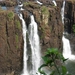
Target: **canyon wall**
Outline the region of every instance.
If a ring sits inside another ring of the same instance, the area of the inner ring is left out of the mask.
[[[64,23],[64,31],[68,33],[69,34],[65,37],[68,38],[70,41],[71,49],[73,54],[75,54],[75,1],[73,0],[66,0],[65,6],[65,10],[64,15],[65,16]],[[60,9],[61,9],[63,2],[62,4],[62,0],[61,1],[57,0],[56,0],[57,2],[57,4],[59,8]],[[61,11],[62,10],[60,10],[60,11]]]
[[[26,1],[22,3],[24,3],[24,8],[25,10],[21,12],[23,14],[23,18],[25,19],[27,27],[27,29],[30,23],[30,14],[33,14],[38,25],[38,28],[39,32],[38,32],[40,37],[40,41],[41,51],[43,55],[44,53],[47,49],[48,48],[53,48],[51,47],[58,48],[61,53],[63,49],[62,48],[62,38],[63,32],[64,30],[71,34],[69,34],[69,38],[71,42],[71,45],[74,53],[75,46],[74,48],[75,44],[75,39],[74,41],[75,37],[73,27],[73,26],[75,23],[75,2],[74,2],[71,0],[66,0],[65,15],[65,27],[62,23],[61,16],[60,11],[61,13],[62,1],[63,0],[59,1],[61,0],[56,0],[57,2],[58,7],[57,5],[57,7],[55,6],[54,5],[51,1],[47,0],[43,1],[45,0],[39,0],[45,5],[41,5],[41,6],[34,1],[32,0],[23,0]],[[15,7],[17,3],[13,0],[11,1],[14,1],[14,4],[10,5],[10,0],[9,0],[8,4],[5,2],[6,0],[3,2],[0,1],[0,4],[4,6],[4,5],[12,7],[10,8],[11,10],[1,10],[0,8],[0,65],[1,63],[0,68],[0,75],[18,75],[17,71],[18,72],[22,72],[21,71],[23,68],[23,47],[24,41],[23,43],[22,28],[22,24],[17,14],[12,11],[13,9],[11,9],[14,6]],[[2,74],[5,73],[7,74]]]
[[[23,57],[23,40],[22,33],[22,29],[21,20],[20,22],[18,15],[17,17],[17,13],[16,15],[13,11],[7,11],[1,10],[0,13],[0,75],[2,75],[2,73],[11,73],[13,70],[13,72],[16,71],[21,71],[22,69],[22,65],[23,61],[22,63],[23,59],[22,60]]]
[[[35,17],[35,21],[37,22],[38,26],[39,33],[40,39],[41,50],[43,54],[47,49],[48,48],[54,48],[52,47],[57,48],[61,51],[62,49],[62,39],[63,29],[63,25],[61,19],[60,11],[58,7],[56,7],[53,5],[43,5],[41,6],[34,2],[26,2],[25,4],[24,2],[24,7],[27,11],[23,11],[23,13],[27,26],[27,28],[30,22],[30,18],[27,12],[28,11],[33,14]]]

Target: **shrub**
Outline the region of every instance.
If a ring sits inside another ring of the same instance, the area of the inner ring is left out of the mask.
[[[47,7],[46,6],[42,6],[41,9],[42,14],[44,14],[48,15],[49,13],[49,11]]]
[[[14,17],[14,13],[11,11],[10,13],[9,11],[7,15],[8,19],[12,20]]]
[[[47,75],[42,69],[41,71],[42,68],[47,66],[47,67],[51,68],[52,67],[56,68],[55,69],[54,68],[50,75],[72,75],[67,73],[67,69],[66,68],[63,64],[67,59],[64,58],[62,54],[58,52],[58,49],[54,48],[48,48],[48,49],[44,57],[43,56],[44,64],[40,66],[38,70],[41,74],[46,75]],[[57,63],[61,63],[61,65],[58,64],[57,66]],[[55,62],[58,60],[59,60],[59,62]]]

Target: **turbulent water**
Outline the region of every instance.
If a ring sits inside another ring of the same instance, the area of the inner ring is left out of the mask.
[[[71,53],[71,49],[69,40],[65,38],[65,37],[64,35],[62,39],[63,43],[63,56],[66,58],[70,58]]]
[[[40,51],[40,46],[38,32],[37,23],[36,23],[33,15],[31,15],[30,18],[31,18],[31,22],[29,26],[29,39],[31,47],[32,55],[32,69],[30,73],[30,75],[41,75],[38,73],[38,69],[40,65],[40,58],[41,60]]]

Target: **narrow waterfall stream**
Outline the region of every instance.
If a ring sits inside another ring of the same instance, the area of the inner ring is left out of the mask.
[[[65,58],[69,58],[68,59],[65,63],[65,65],[68,71],[68,73],[72,74],[70,75],[75,75],[75,55],[72,54],[70,45],[70,41],[66,38],[65,39],[65,35],[69,35],[64,32],[63,33],[62,41],[63,43],[63,55]],[[65,4],[65,0],[63,1],[63,5],[61,11],[62,22],[64,26],[64,14]]]
[[[62,38],[63,44],[63,56],[66,58],[70,58],[71,54],[71,52],[70,41],[69,40],[65,38],[64,33]]]
[[[38,0],[34,0],[40,5],[44,4],[42,3]]]
[[[64,34],[67,35],[64,31],[62,39],[63,43],[63,55],[65,58],[69,58],[69,60],[75,60],[75,56],[73,55],[72,54],[70,45],[70,41],[66,38],[65,38]],[[65,4],[65,0],[63,1],[63,5],[61,10],[62,22],[64,26],[64,14]]]
[[[53,2],[56,7],[57,5],[57,4],[55,0],[52,0],[52,2]]]
[[[64,25],[64,16],[65,4],[65,0],[63,2],[63,7],[62,5],[61,12],[62,22]]]
[[[22,75],[30,75],[28,74],[27,65],[27,61],[28,57],[27,54],[26,41],[26,33],[27,31],[26,24],[23,18],[22,14],[19,14],[19,18],[22,20],[22,24],[23,26],[22,27],[23,33],[24,45],[24,55],[23,53],[24,57],[23,56],[24,59],[23,60],[24,64],[23,73]]]
[[[23,64],[24,62],[23,67],[23,73],[20,75],[40,75],[40,72],[39,74],[38,69],[40,66],[41,55],[40,52],[40,43],[38,33],[37,23],[36,23],[33,15],[30,15],[31,23],[30,22],[29,26],[27,30],[26,25],[24,18],[23,20],[23,17],[21,13],[19,13],[19,17],[22,22],[22,27],[23,35],[24,43],[24,47],[23,60]],[[28,38],[30,43],[31,49],[31,54],[30,58],[31,56],[31,61],[29,61],[30,62],[32,63],[28,64],[28,61],[29,56],[27,52],[28,52],[26,38],[26,34],[28,34]],[[17,6],[21,9],[19,10],[25,10],[22,8],[23,6],[24,5],[19,2],[21,4]],[[30,64],[31,68],[29,70],[29,66]],[[36,1],[39,2],[38,0]],[[42,4],[41,2],[40,5]]]
[[[30,75],[41,75],[38,73],[38,69],[40,65],[40,61],[41,57],[40,52],[40,46],[38,33],[37,24],[34,19],[34,16],[32,15],[29,17],[31,18],[31,22],[29,26],[29,31],[28,29],[29,33],[28,32],[29,36],[29,39],[31,47],[32,55],[32,69]]]

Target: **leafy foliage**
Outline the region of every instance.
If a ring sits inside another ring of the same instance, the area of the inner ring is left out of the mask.
[[[49,11],[47,7],[46,6],[42,6],[41,9],[42,14],[44,14],[48,15],[49,13]]]
[[[53,48],[48,48],[46,53],[45,54],[44,58],[43,56],[44,64],[40,66],[38,70],[41,74],[46,75],[48,75],[42,70],[41,69],[46,66],[50,68],[53,67],[55,68],[50,75],[56,75],[57,72],[57,75],[71,75],[67,73],[67,69],[66,68],[63,64],[67,59],[64,58],[62,54],[57,50],[59,49]],[[57,63],[61,63],[61,65],[57,65]],[[59,62],[56,61],[59,60]]]

